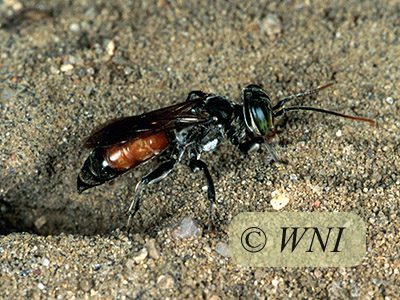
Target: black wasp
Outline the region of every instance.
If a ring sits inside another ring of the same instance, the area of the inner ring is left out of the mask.
[[[282,98],[276,105],[272,106],[270,98],[260,86],[251,84],[242,89],[242,104],[236,104],[224,97],[197,91],[190,92],[185,102],[136,116],[126,117],[111,120],[93,131],[84,143],[84,147],[93,149],[83,166],[77,180],[78,193],[113,179],[169,149],[164,161],[157,168],[141,178],[136,186],[135,195],[129,209],[130,216],[128,222],[138,209],[142,190],[145,185],[160,181],[168,175],[179,161],[186,155],[191,169],[203,171],[207,182],[210,205],[209,222],[212,217],[212,206],[215,201],[215,191],[212,178],[205,162],[201,160],[202,153],[212,150],[225,139],[245,154],[260,147],[261,143],[265,142],[264,137],[274,135],[274,118],[281,116],[290,111],[314,111],[375,124],[375,120],[359,117],[351,116],[319,108],[300,106],[285,107],[287,101],[316,93],[334,84],[330,83],[311,90]],[[267,147],[275,161],[283,162],[278,156],[272,146],[266,143]]]

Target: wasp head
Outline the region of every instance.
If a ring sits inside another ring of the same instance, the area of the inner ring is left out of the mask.
[[[249,130],[258,135],[263,136],[274,129],[273,118],[270,98],[264,90],[260,86],[252,84],[253,85],[249,85],[242,89],[243,110],[245,123]]]

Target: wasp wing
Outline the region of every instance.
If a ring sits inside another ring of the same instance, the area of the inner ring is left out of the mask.
[[[107,147],[146,137],[162,131],[187,128],[193,126],[212,122],[208,114],[194,113],[189,111],[204,99],[202,98],[195,99],[146,113],[140,115],[120,118],[111,120],[93,130],[89,137],[84,142],[84,148]]]

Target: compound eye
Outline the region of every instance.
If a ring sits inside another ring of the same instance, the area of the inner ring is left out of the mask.
[[[273,123],[273,118],[272,114],[270,98],[262,88],[258,86],[253,84],[246,87],[242,90],[243,110],[245,122],[248,128],[254,133],[260,136],[264,136],[274,128]]]

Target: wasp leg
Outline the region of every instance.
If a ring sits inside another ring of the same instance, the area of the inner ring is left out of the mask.
[[[243,117],[243,108],[239,105],[234,105],[234,115],[237,119],[238,125],[239,123],[239,128],[235,128],[228,126],[225,131],[228,139],[232,145],[239,149],[242,153],[246,155],[250,152],[258,150],[260,146],[264,141],[264,138],[257,136],[252,135],[249,140],[245,142],[241,142],[246,136],[246,126]]]
[[[260,137],[256,137],[246,142],[240,143],[237,146],[242,153],[246,155],[251,152],[255,151],[259,149],[261,144],[264,142],[264,139]]]
[[[128,211],[129,215],[127,223],[127,228],[129,228],[132,217],[135,215],[139,207],[139,204],[144,186],[150,184],[158,182],[165,178],[172,170],[176,163],[176,159],[171,159],[161,164],[157,168],[146,175],[142,177],[141,181],[138,182],[135,189],[135,195],[133,201],[132,201]]]
[[[209,232],[211,230],[211,226],[213,222],[212,216],[213,210],[213,204],[216,203],[215,196],[215,190],[212,178],[205,163],[204,162],[200,160],[195,159],[190,161],[189,166],[190,167],[192,171],[200,170],[203,171],[206,178],[208,190],[208,199],[210,203],[210,209],[208,219],[208,228]]]
[[[286,158],[281,159],[276,153],[275,149],[267,142],[265,143],[268,150],[272,156],[272,157],[274,161],[282,164],[286,164],[286,165],[288,164],[288,160],[284,159]]]
[[[250,140],[246,142],[235,144],[234,145],[238,147],[241,152],[246,155],[251,152],[254,151],[258,150],[261,144],[265,143],[266,146],[272,157],[274,161],[283,164],[288,164],[288,161],[284,159],[281,159],[277,154],[274,148],[267,142],[266,142],[264,138],[259,137],[255,137]]]
[[[260,137],[254,137],[254,136],[249,140],[245,142],[240,142],[242,135],[241,137],[240,131],[242,130],[235,130],[234,128],[230,128],[227,132],[228,139],[232,145],[239,149],[242,153],[246,155],[251,152],[255,151],[259,149],[261,144],[264,142],[264,138]]]

